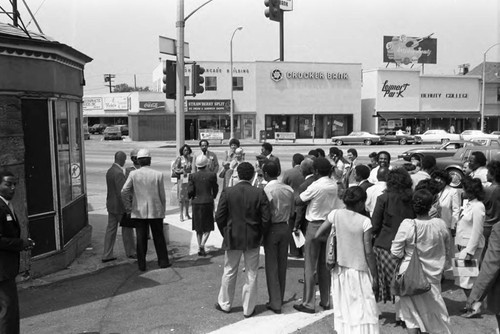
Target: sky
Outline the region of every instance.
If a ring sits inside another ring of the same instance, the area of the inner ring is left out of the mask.
[[[500,0],[293,0],[293,11],[285,13],[284,27],[285,61],[304,62],[361,63],[364,70],[387,66],[383,61],[383,36],[403,35],[421,37],[434,33],[432,37],[437,39],[437,64],[425,64],[425,74],[457,74],[459,64],[469,63],[472,68],[482,63],[484,52],[491,46],[500,42]],[[103,74],[116,74],[115,84],[125,83],[134,86],[134,74],[137,86],[152,86],[152,72],[161,59],[173,59],[175,57],[159,54],[159,35],[177,39],[176,25],[179,0],[26,0],[43,33],[94,58],[85,68],[86,81],[85,94],[97,94],[109,92],[104,82]],[[191,61],[229,61],[231,36],[236,27],[243,26],[233,38],[233,61],[272,61],[279,57],[279,24],[264,17],[264,0],[213,0],[188,19],[185,25],[185,41],[189,43]],[[37,31],[21,0],[17,2],[22,18],[29,30]],[[207,0],[184,0],[185,17]],[[500,46],[492,48],[487,54],[487,61],[500,61]],[[2,8],[10,8],[9,0],[0,0]],[[0,22],[7,22],[5,15],[0,15]]]

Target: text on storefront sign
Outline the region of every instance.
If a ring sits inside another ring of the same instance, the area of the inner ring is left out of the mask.
[[[389,84],[389,80],[386,80],[383,84],[382,88],[382,92],[384,92],[384,93],[383,97],[396,97],[396,98],[400,97],[404,97],[404,95],[403,94],[410,85],[409,83],[400,84],[400,85]]]

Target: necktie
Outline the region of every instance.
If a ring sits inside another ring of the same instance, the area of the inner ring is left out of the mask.
[[[15,214],[14,208],[11,202],[10,203],[9,201],[8,206],[11,212],[14,219],[15,220],[17,220]]]

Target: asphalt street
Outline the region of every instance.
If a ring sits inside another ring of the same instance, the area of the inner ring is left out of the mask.
[[[292,306],[301,299],[303,286],[297,280],[303,276],[303,261],[290,258],[283,314],[277,315],[266,309],[265,304],[268,300],[265,279],[263,252],[261,256],[258,284],[258,303],[255,316],[247,319],[243,317],[241,303],[241,288],[244,277],[243,267],[240,263],[233,311],[229,315],[218,311],[214,307],[220,285],[224,253],[219,249],[222,239],[217,229],[211,234],[207,247],[209,254],[205,257],[198,257],[195,237],[191,230],[191,221],[180,222],[178,209],[174,203],[168,203],[165,225],[170,241],[168,248],[173,264],[171,268],[159,269],[156,263],[156,254],[151,240],[148,250],[148,271],[140,273],[134,260],[126,259],[120,234],[115,245],[115,254],[119,260],[104,264],[100,262],[107,219],[105,207],[105,190],[104,173],[112,163],[114,151],[121,150],[127,152],[136,147],[149,147],[152,153],[152,167],[163,171],[170,178],[170,163],[177,155],[174,145],[157,142],[104,142],[99,140],[99,136],[92,136],[91,140],[86,142],[87,191],[89,200],[89,219],[93,228],[92,243],[87,250],[66,269],[60,272],[19,284],[21,315],[21,333],[98,333],[102,334],[121,333],[333,333],[333,310],[323,311],[317,306],[318,313],[312,314],[298,313]],[[479,319],[463,319],[458,315],[466,300],[463,292],[448,279],[443,286],[443,293],[451,318],[454,333],[495,333],[496,322],[493,315],[485,314]],[[295,152],[306,153],[315,147],[330,148],[330,143],[308,143],[275,147],[275,152],[281,158],[283,171],[291,166],[291,157]],[[381,333],[404,333],[403,328],[394,326],[394,305],[379,303]],[[370,152],[385,149],[395,155],[407,148],[398,146],[384,147],[356,147],[361,156],[366,157]],[[260,143],[246,143],[247,160],[260,152]],[[213,148],[221,160],[228,145]],[[173,189],[169,181],[166,188]]]

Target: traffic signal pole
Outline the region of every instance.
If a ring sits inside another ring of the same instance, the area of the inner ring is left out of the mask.
[[[176,21],[177,35],[177,43],[176,47],[177,59],[177,69],[176,102],[176,147],[178,152],[185,142],[185,130],[184,125],[185,121],[184,108],[184,86],[185,88],[184,79],[184,29],[185,25],[184,12],[184,0],[178,0],[177,23]]]
[[[284,62],[284,15],[285,17],[284,13],[282,13],[280,21],[280,61]]]

